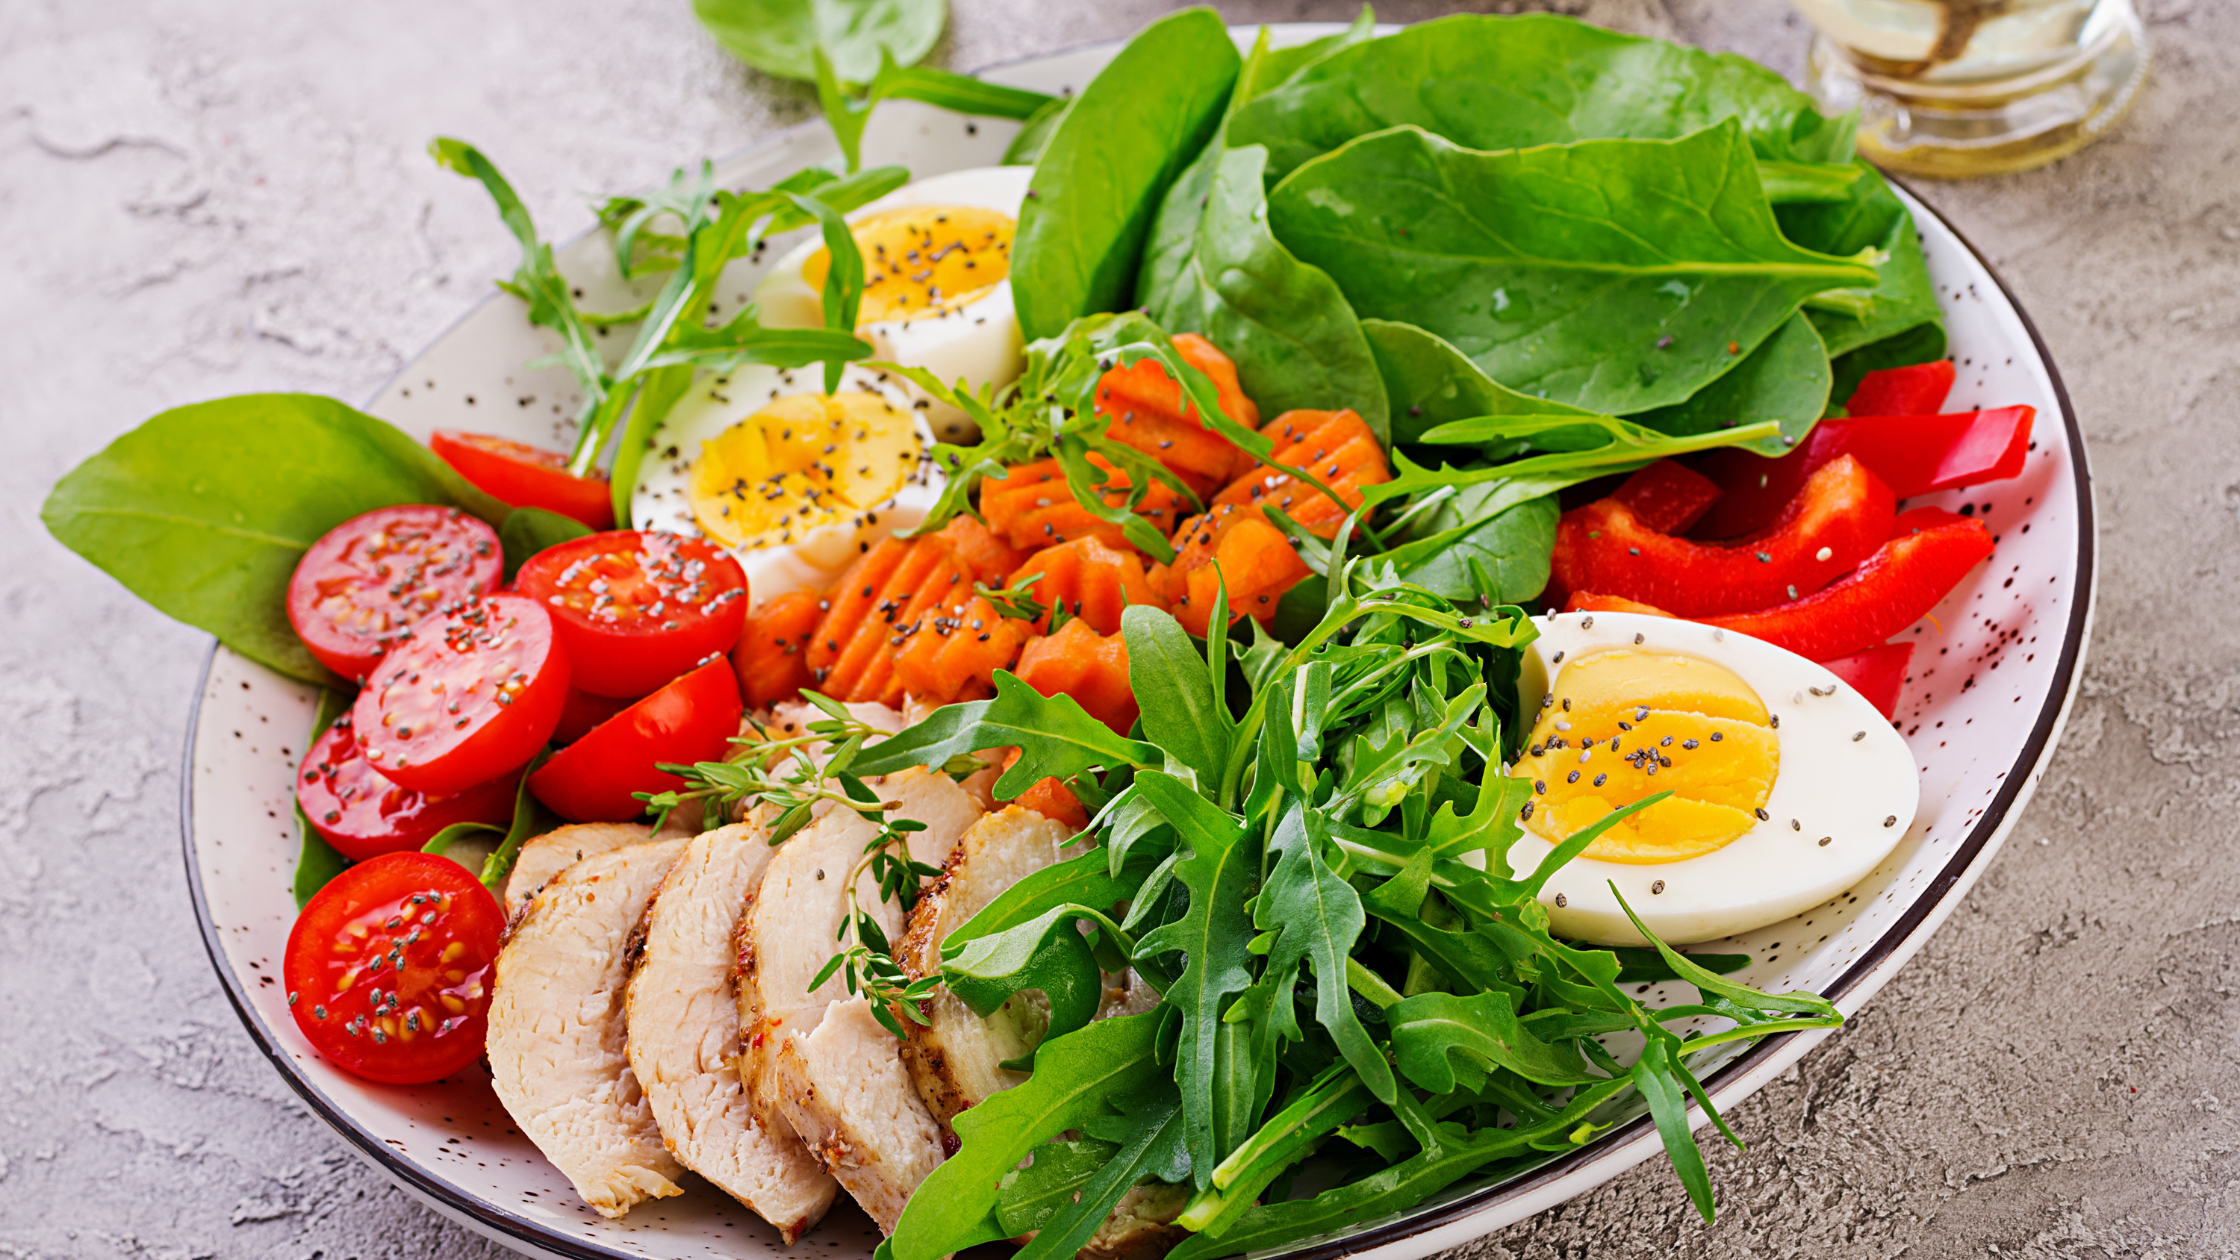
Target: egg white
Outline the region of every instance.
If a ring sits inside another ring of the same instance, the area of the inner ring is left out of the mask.
[[[1008,277],[978,297],[941,316],[925,319],[870,322],[858,328],[858,335],[874,347],[873,359],[926,369],[947,386],[961,380],[1000,387],[1017,378],[1024,366],[1024,345]],[[847,215],[850,224],[892,209],[921,205],[965,206],[991,210],[1018,219],[1032,174],[1031,166],[1000,166],[959,170],[913,182]],[[822,289],[806,282],[803,266],[823,245],[821,235],[812,233],[774,263],[754,294],[761,324],[772,327],[822,327]],[[927,399],[927,418],[941,441],[969,441],[975,435],[961,411]],[[916,387],[905,386],[917,398]]]
[[[822,391],[822,367],[784,370],[751,364],[721,376],[703,372],[653,435],[632,496],[632,523],[636,528],[702,536],[690,504],[691,467],[701,456],[702,444],[784,396]],[[795,589],[824,589],[836,582],[855,558],[887,536],[921,522],[938,499],[946,479],[936,464],[923,460],[895,495],[856,518],[818,527],[790,545],[733,550],[749,579],[750,608]],[[852,365],[844,370],[839,392],[858,391],[879,394],[897,407],[912,409],[915,401],[889,376]],[[920,441],[931,444],[932,436],[921,407],[912,412]]]
[[[1872,705],[1821,665],[1760,640],[1693,622],[1635,614],[1561,613],[1539,620],[1540,637],[1526,648],[1519,693],[1529,699],[1546,695],[1565,663],[1613,647],[1675,652],[1722,664],[1754,689],[1778,723],[1779,767],[1761,822],[1714,852],[1665,864],[1626,864],[1576,857],[1553,874],[1540,894],[1556,934],[1600,945],[1645,945],[1610,889],[1612,883],[1648,928],[1670,945],[1729,937],[1792,917],[1851,889],[1876,868],[1910,829],[1919,805],[1919,784],[1911,752],[1900,736]],[[1510,849],[1509,860],[1522,877],[1536,871],[1555,846],[1528,830]]]

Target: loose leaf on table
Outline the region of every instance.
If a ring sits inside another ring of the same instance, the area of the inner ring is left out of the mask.
[[[1810,312],[1798,311],[1732,369],[1682,402],[1628,416],[1635,423],[1674,436],[1709,434],[1769,420],[1779,425],[1779,433],[1739,444],[1762,455],[1776,458],[1795,446],[1827,411],[1832,380],[1830,361]]]
[[[997,799],[1011,799],[1045,777],[1068,778],[1090,768],[1161,765],[1159,748],[1117,735],[1067,695],[1045,697],[1006,670],[993,674],[997,695],[991,699],[944,706],[919,723],[869,747],[851,766],[854,773],[867,778],[921,765],[940,766],[955,756],[997,748],[1019,747],[1023,755],[995,784]]]
[[[417,503],[456,505],[498,527],[509,512],[505,504],[468,484],[437,456],[401,431],[333,399],[302,394],[256,394],[219,399],[165,411],[127,433],[62,477],[41,508],[41,520],[56,538],[165,614],[215,635],[226,646],[290,677],[326,686],[335,680],[295,636],[284,611],[287,585],[302,554],[321,536],[351,518],[379,507]]]
[[[1189,893],[1185,915],[1146,934],[1136,946],[1139,958],[1177,952],[1185,955],[1186,967],[1164,994],[1182,1020],[1175,1079],[1182,1092],[1186,1142],[1201,1189],[1221,1155],[1216,1147],[1212,1100],[1221,1020],[1231,996],[1245,991],[1254,981],[1246,948],[1255,932],[1243,905],[1260,870],[1259,849],[1239,820],[1211,804],[1181,781],[1158,771],[1138,773],[1133,787],[1163,813],[1179,834],[1190,855],[1175,863],[1174,875]]]
[[[1604,1078],[1590,1070],[1570,1043],[1547,1044],[1521,1025],[1513,998],[1506,992],[1490,991],[1465,996],[1433,992],[1409,997],[1385,1012],[1399,1069],[1416,1085],[1437,1094],[1480,1087],[1490,1069],[1505,1069],[1542,1085],[1586,1085]]]
[[[1614,415],[1680,402],[1734,366],[1816,292],[1875,282],[1872,266],[1801,250],[1783,238],[1757,182],[1748,146],[1732,120],[1679,140],[1605,140],[1498,153],[1469,150],[1413,127],[1377,133],[1302,166],[1269,194],[1269,223],[1296,256],[1331,273],[1361,315],[1417,325],[1446,339],[1510,389]]]
[[[1297,408],[1355,409],[1381,438],[1388,434],[1387,402],[1374,358],[1351,306],[1329,275],[1296,259],[1268,230],[1263,181],[1265,150],[1255,146],[1219,152],[1188,254],[1172,281],[1147,297],[1150,315],[1171,332],[1201,332],[1235,361],[1243,389],[1269,416]]]
[[[975,1244],[1006,1237],[996,1211],[1002,1178],[1047,1139],[1110,1113],[1113,1100],[1137,1096],[1167,1079],[1154,1054],[1160,1011],[1138,1015],[1098,1021],[1068,1036],[1049,1040],[1040,1047],[1034,1073],[1021,1085],[1001,1092],[956,1117],[954,1125],[960,1149],[933,1172],[908,1201],[892,1235],[878,1248],[883,1260],[936,1260]]]
[[[1207,660],[1173,616],[1158,608],[1135,604],[1122,611],[1122,634],[1128,653],[1130,684],[1142,711],[1141,721],[1145,737],[1194,773],[1200,784],[1217,784],[1228,759],[1234,721],[1214,693]]]
[[[696,15],[722,45],[747,64],[773,76],[805,82],[815,81],[814,53],[821,48],[829,55],[840,78],[850,82],[868,82],[878,70],[882,51],[906,67],[920,60],[936,43],[947,15],[946,0],[693,0]]]
[[[1859,178],[1842,201],[1778,206],[1776,215],[1786,236],[1802,247],[1845,257],[1869,247],[1883,252],[1874,285],[1860,295],[1864,307],[1855,313],[1810,308],[1806,311],[1832,358],[1929,324],[1941,327],[1941,313],[1912,216],[1881,174],[1861,161]],[[1839,403],[1850,393],[1845,389],[1833,399]],[[1932,359],[1942,352],[1941,341],[1936,351],[1923,357]]]
[[[1238,111],[1228,130],[1231,145],[1267,144],[1271,177],[1280,179],[1310,159],[1366,134],[1402,124],[1418,126],[1472,149],[1499,150],[1608,138],[1676,139],[1728,119],[1737,120],[1756,157],[1787,163],[1844,163],[1851,158],[1854,120],[1821,116],[1811,99],[1768,69],[1744,58],[1613,32],[1565,17],[1459,15],[1431,21],[1338,51]]]
[[[1067,108],[1036,163],[1032,186],[1018,222],[1012,254],[1012,288],[1022,329],[1029,340],[1052,336],[1077,317],[1119,308],[1134,291],[1135,275],[1151,221],[1168,186],[1205,145],[1219,121],[1241,62],[1221,18],[1212,10],[1198,7],[1156,21],[1133,38]]]
[[[508,513],[498,530],[504,556],[504,571],[507,582],[511,582],[522,564],[537,553],[557,544],[592,533],[589,527],[570,517],[534,507],[519,507]]]
[[[292,882],[292,892],[297,909],[302,909],[317,892],[349,865],[349,860],[331,846],[311,825],[300,804],[292,805],[299,835],[299,855]],[[305,744],[307,750],[312,748],[337,718],[350,709],[353,697],[350,693],[330,687],[321,687],[315,707],[313,723]]]

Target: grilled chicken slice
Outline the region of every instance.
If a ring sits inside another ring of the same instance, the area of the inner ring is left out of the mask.
[[[885,1233],[891,1234],[909,1197],[945,1157],[938,1128],[920,1100],[897,1056],[895,1038],[876,1021],[869,1001],[859,996],[833,1003],[813,1032],[784,1036],[774,1065],[780,1109],[819,1161],[834,1175]]]
[[[526,841],[517,852],[514,864],[498,898],[510,917],[517,917],[530,898],[542,887],[569,866],[586,857],[652,841],[655,835],[650,827],[640,824],[593,823],[567,825]]]
[[[668,1152],[627,1056],[628,947],[651,898],[685,841],[624,846],[574,862],[535,894],[513,926],[497,961],[487,1047],[495,1091],[516,1123],[594,1209],[618,1219],[641,1200],[679,1194],[684,1167]]]
[[[741,824],[709,831],[688,842],[666,876],[644,920],[643,945],[627,990],[629,1060],[668,1150],[691,1169],[757,1212],[790,1244],[824,1215],[839,1188],[789,1128],[758,1123],[745,1097],[737,1071],[738,1017],[732,974],[733,940],[749,894],[758,885],[774,851],[762,826]]]
[[[986,1019],[981,1018],[943,986],[920,1006],[930,1023],[907,1025],[901,1056],[922,1099],[946,1134],[954,1115],[1026,1079],[1026,1075],[997,1065],[1031,1053],[1048,1021],[1047,1005],[1038,993],[1016,995]],[[913,979],[940,974],[942,946],[950,933],[1025,876],[1062,860],[1072,829],[1022,807],[1012,806],[984,817],[968,831],[950,856],[940,880],[916,902],[907,934],[896,950],[897,961]]]

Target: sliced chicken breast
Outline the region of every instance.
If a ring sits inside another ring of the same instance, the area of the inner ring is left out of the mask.
[[[1049,1016],[1039,993],[1017,995],[984,1020],[943,986],[920,1006],[929,1023],[909,1024],[900,1055],[921,1098],[946,1134],[954,1115],[1026,1079],[1026,1075],[999,1067],[1000,1062],[1025,1056],[1037,1043]],[[1073,834],[1069,827],[1022,807],[1012,806],[984,817],[966,833],[946,863],[943,875],[914,907],[905,939],[897,946],[896,960],[913,979],[940,974],[942,945],[950,933],[1025,876],[1060,861]]]
[[[683,1164],[746,1205],[775,1227],[788,1245],[822,1218],[839,1188],[789,1128],[759,1123],[745,1096],[737,1071],[738,1015],[732,974],[733,940],[749,895],[759,884],[774,851],[760,825],[730,825],[690,840],[668,872],[644,920],[642,949],[627,989],[628,1057],[667,1148]]]
[[[517,852],[513,867],[500,890],[499,900],[510,916],[517,916],[532,896],[554,877],[582,858],[652,841],[653,829],[643,824],[592,823],[567,825],[526,841]]]
[[[495,1091],[520,1128],[602,1216],[618,1218],[644,1199],[677,1195],[684,1168],[667,1150],[628,1058],[626,990],[631,940],[657,887],[685,841],[625,846],[575,862],[538,890],[513,926],[497,961],[487,1047]]]
[[[938,1130],[897,1057],[895,1037],[877,1022],[869,1002],[860,996],[833,1003],[813,1032],[785,1036],[776,1060],[777,1096],[782,1112],[813,1153],[884,1231],[891,1234],[908,1198],[945,1157]]]

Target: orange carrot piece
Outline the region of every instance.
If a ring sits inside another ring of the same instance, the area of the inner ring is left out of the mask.
[[[1283,532],[1260,513],[1229,502],[1187,522],[1176,536],[1177,558],[1166,576],[1163,589],[1179,622],[1192,633],[1203,636],[1209,628],[1213,608],[1225,583],[1230,618],[1250,614],[1265,624],[1272,620],[1281,596],[1311,572]]]
[[[1122,610],[1131,603],[1166,608],[1166,601],[1150,586],[1141,557],[1132,551],[1112,548],[1094,537],[1084,537],[1037,552],[1009,577],[1006,583],[1015,588],[1032,575],[1042,576],[1030,589],[1031,597],[1049,607],[1064,606],[1073,616],[1086,620],[1098,634],[1118,634]],[[1045,630],[1049,622],[1047,613],[1035,623],[1038,630]]]
[[[899,669],[900,658],[911,641],[938,619],[951,616],[973,596],[969,569],[941,539],[929,537],[916,542],[932,558],[914,589],[899,604],[886,641],[885,664],[870,671],[858,689],[892,707],[900,707],[907,687]]]
[[[1030,551],[1086,536],[1094,536],[1110,546],[1130,548],[1119,528],[1086,511],[1075,499],[1057,460],[1051,459],[1009,469],[1005,477],[988,479],[980,485],[980,510],[991,528],[1014,547]],[[1188,502],[1164,483],[1153,483],[1136,510],[1158,531],[1165,534],[1188,511]],[[1109,473],[1107,505],[1121,505],[1132,482],[1126,473],[1112,469],[1102,458],[1092,455],[1091,462]]]
[[[1044,696],[1069,695],[1088,713],[1124,736],[1140,714],[1129,682],[1127,649],[1120,635],[1099,635],[1083,620],[1068,621],[1056,634],[1032,639],[1021,653],[1016,670],[1018,677]]]
[[[889,537],[858,558],[825,599],[829,606],[811,638],[806,661],[814,688],[829,695],[834,693],[829,681],[831,675],[880,596],[881,589],[911,551],[908,541]]]
[[[750,709],[763,709],[794,696],[812,683],[807,650],[811,638],[824,616],[822,593],[804,589],[781,594],[750,614],[731,658],[740,680],[742,696]]]
[[[944,540],[971,569],[973,580],[993,586],[998,585],[1028,557],[1028,551],[1015,546],[980,521],[968,515],[960,514],[932,536]]]
[[[1186,408],[1182,388],[1157,361],[1148,359],[1105,372],[1094,393],[1094,410],[1112,421],[1106,435],[1155,457],[1204,497],[1251,465],[1251,457],[1227,438],[1204,425],[1194,406]],[[1209,376],[1216,387],[1218,405],[1229,418],[1251,429],[1259,425],[1258,409],[1242,391],[1233,362],[1201,336],[1181,333],[1172,339],[1180,358]]]
[[[878,589],[850,638],[842,639],[838,657],[818,689],[846,703],[883,699],[890,675],[897,620],[929,573],[949,558],[945,545],[926,546],[926,540],[890,540],[901,549],[901,558]],[[842,594],[859,595],[861,585]]]
[[[1335,412],[1294,410],[1278,416],[1264,432],[1277,444],[1273,456],[1277,462],[1306,469],[1338,493],[1350,509],[1361,506],[1365,487],[1391,480],[1391,471],[1372,431],[1358,414],[1349,409]],[[1308,530],[1323,538],[1333,538],[1346,513],[1321,492],[1264,463],[1225,487],[1213,499],[1214,504],[1278,506]]]
[[[1020,794],[1010,803],[1041,814],[1047,818],[1065,825],[1077,833],[1088,828],[1089,816],[1078,800],[1057,777],[1046,777]]]

